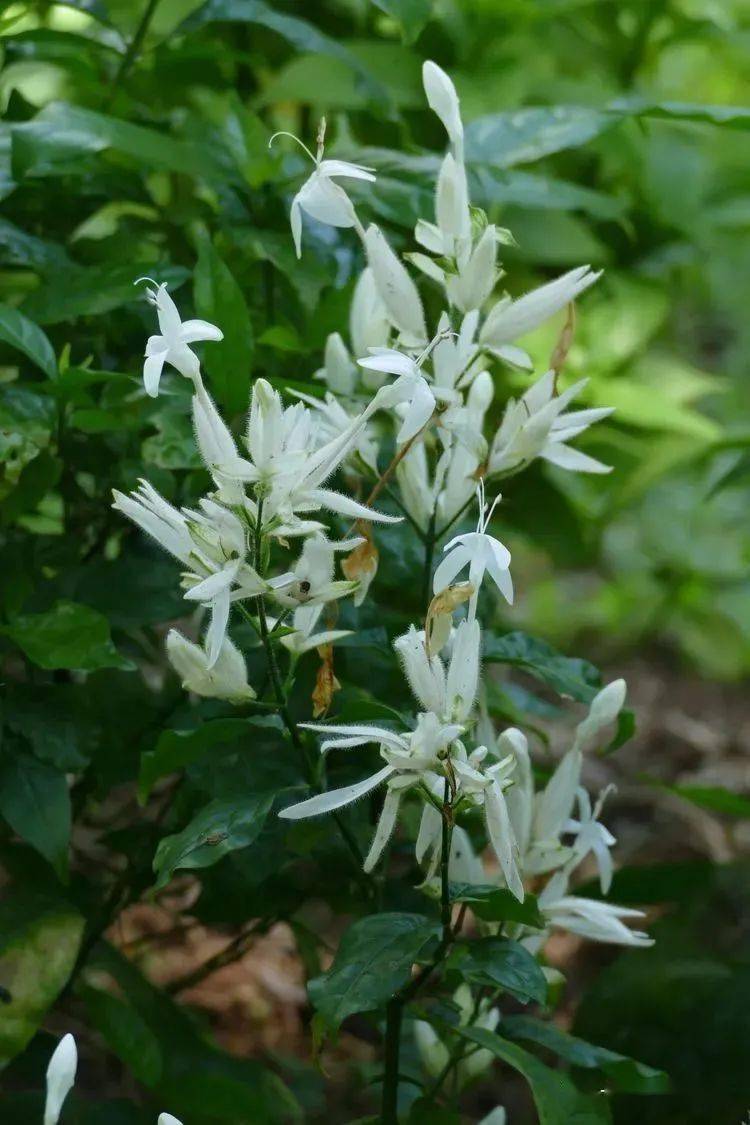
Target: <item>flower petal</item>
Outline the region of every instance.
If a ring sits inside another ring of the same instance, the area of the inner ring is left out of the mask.
[[[223,338],[223,332],[216,326],[204,320],[198,319],[191,319],[182,323],[181,332],[182,339],[186,343],[191,343],[201,341],[221,341]]]
[[[319,794],[280,811],[279,818],[295,820],[321,815],[338,809],[356,801],[366,795],[385,781],[394,771],[393,766],[386,766],[375,774],[360,782],[334,790]]]

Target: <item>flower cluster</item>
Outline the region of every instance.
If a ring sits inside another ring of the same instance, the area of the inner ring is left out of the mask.
[[[353,293],[347,344],[340,332],[329,336],[317,378],[326,384],[325,397],[288,394],[259,377],[253,386],[245,433],[238,439],[226,424],[204,386],[193,342],[222,340],[219,328],[201,321],[183,321],[164,284],[149,289],[162,333],[148,340],[144,370],[145,390],[155,395],[165,363],[192,382],[194,434],[213,487],[195,506],[174,506],[145,481],[130,495],[115,493],[115,506],[180,561],[186,605],[208,612],[208,627],[197,642],[172,629],[167,638],[167,655],[189,691],[243,705],[257,699],[242,654],[227,634],[232,610],[239,610],[265,640],[276,629],[293,667],[310,650],[326,651],[348,631],[319,626],[325,606],[350,595],[359,605],[376,573],[377,561],[370,525],[401,520],[371,506],[392,477],[396,503],[424,541],[438,545],[478,495],[477,528],[447,541],[430,580],[434,597],[424,628],[415,623],[393,644],[416,705],[415,718],[399,727],[361,723],[302,723],[303,728],[322,735],[321,754],[375,745],[383,762],[376,772],[342,788],[320,789],[279,813],[287,821],[336,812],[382,787],[382,808],[364,868],[369,874],[381,860],[407,801],[418,803],[420,823],[415,849],[428,888],[439,867],[455,881],[497,882],[521,901],[533,885],[548,930],[517,935],[536,951],[554,926],[601,941],[642,946],[650,940],[624,923],[638,913],[570,893],[573,872],[594,857],[604,894],[611,884],[613,835],[599,822],[606,792],[593,802],[581,784],[584,754],[616,720],[625,700],[625,684],[618,680],[597,693],[569,748],[544,786],[537,791],[526,736],[516,728],[495,732],[482,703],[479,594],[487,576],[509,603],[513,598],[510,550],[490,531],[499,496],[486,503],[486,482],[512,477],[538,458],[569,471],[604,473],[607,467],[568,443],[610,412],[605,408],[567,410],[584,383],[560,390],[558,361],[516,400],[507,396],[497,432],[486,433],[500,364],[527,370],[532,363],[517,341],[570,304],[598,277],[585,265],[519,298],[494,293],[501,275],[496,258],[507,233],[479,219],[470,204],[458,97],[449,78],[432,62],[422,74],[427,101],[445,127],[449,144],[437,178],[434,221],[419,221],[414,234],[421,248],[409,259],[439,292],[444,308],[431,328],[416,283],[377,225],[364,226],[339,179],[373,183],[372,169],[324,157],[322,128],[312,174],[291,201],[294,247],[301,254],[303,217],[356,231],[366,263]],[[473,852],[462,821],[482,817],[493,860],[488,871]],[[326,513],[352,521],[359,534],[333,538]],[[381,454],[387,436],[395,442],[395,454],[385,466]],[[346,493],[330,487],[333,478],[350,488]],[[344,577],[336,578],[337,555]]]

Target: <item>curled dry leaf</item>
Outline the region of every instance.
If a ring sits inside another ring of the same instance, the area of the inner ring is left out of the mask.
[[[365,540],[342,560],[341,568],[346,578],[352,581],[358,581],[360,585],[354,596],[354,603],[356,607],[362,603],[377,572],[379,559],[379,554],[372,537],[371,525],[367,521],[358,520],[356,524],[357,533]]]
[[[452,624],[452,613],[459,606],[470,599],[474,592],[473,584],[467,582],[450,586],[433,597],[429,606],[425,622],[425,646],[429,657],[442,649],[449,637]]]
[[[316,682],[311,697],[313,708],[313,717],[318,718],[326,713],[330,706],[335,692],[340,689],[341,685],[335,676],[333,662],[333,644],[319,646],[318,651],[321,661],[316,678]]]
[[[574,337],[576,321],[575,305],[572,301],[568,306],[566,319],[550,357],[549,368],[554,371],[556,376],[561,372],[567,358]]]

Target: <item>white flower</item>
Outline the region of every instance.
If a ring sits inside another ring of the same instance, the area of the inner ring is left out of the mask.
[[[203,460],[210,473],[219,491],[220,498],[231,504],[242,504],[244,497],[244,488],[220,472],[219,466],[232,462],[238,455],[236,445],[229,429],[221,417],[214,403],[203,386],[199,376],[196,380],[196,391],[192,400],[193,423],[197,444]]]
[[[308,395],[303,392],[295,391],[297,397],[315,412],[318,422],[317,436],[322,445],[332,440],[348,430],[354,419],[335,396],[327,392],[323,400]],[[377,463],[377,446],[368,428],[362,428],[347,455],[351,463],[357,456],[375,476],[379,475]]]
[[[413,629],[395,643],[412,690],[426,710],[418,714],[414,731],[398,732],[370,724],[301,724],[307,728],[327,735],[321,746],[322,754],[334,749],[348,749],[372,743],[378,743],[385,767],[363,781],[311,797],[282,811],[279,815],[287,819],[297,819],[324,814],[352,803],[383,784],[387,784],[387,794],[365,866],[368,872],[377,863],[394,829],[402,796],[410,788],[424,784],[432,793],[444,777],[446,752],[464,730],[463,722],[470,713],[477,690],[479,654],[479,628],[477,623],[464,622],[456,631],[451,660],[447,671],[438,657],[428,658],[422,636]]]
[[[507,1117],[506,1110],[501,1106],[497,1106],[480,1120],[477,1125],[507,1125]]]
[[[358,583],[350,581],[334,581],[335,566],[334,557],[336,552],[348,552],[361,544],[364,540],[360,537],[334,543],[320,534],[314,534],[305,540],[301,553],[291,572],[292,580],[275,594],[277,600],[283,605],[290,607],[320,605],[346,596],[356,590]]]
[[[317,154],[313,155],[300,139],[290,133],[278,132],[271,137],[269,145],[280,135],[291,137],[307,154],[315,166],[313,172],[294,197],[290,212],[290,220],[297,258],[301,257],[302,211],[321,223],[344,228],[357,226],[357,219],[353,204],[344,190],[333,181],[339,177],[374,182],[375,176],[372,169],[344,161],[323,159],[325,123],[323,118],[318,138]]]
[[[324,814],[346,806],[360,799],[382,784],[387,783],[388,791],[370,850],[365,861],[365,871],[372,871],[386,845],[395,825],[402,795],[406,790],[423,782],[429,786],[441,764],[445,751],[464,729],[459,725],[442,723],[435,714],[429,712],[418,715],[416,728],[413,732],[399,733],[384,728],[362,724],[343,725],[308,723],[301,726],[334,736],[325,740],[320,749],[324,753],[337,748],[350,748],[374,742],[380,744],[380,753],[386,764],[381,770],[360,782],[316,795],[281,811],[279,817],[296,820]]]
[[[440,119],[456,152],[460,154],[463,143],[463,127],[460,114],[459,101],[453,82],[447,74],[433,61],[429,60],[423,64],[422,73],[423,84],[428,104]]]
[[[457,274],[446,274],[446,289],[449,300],[462,312],[467,313],[472,310],[480,309],[492,292],[497,278],[496,262],[498,235],[494,225],[488,225],[464,261],[459,261]]]
[[[511,399],[507,404],[501,425],[493,441],[488,462],[488,476],[516,471],[538,457],[562,468],[580,472],[607,473],[611,468],[569,446],[565,443],[580,434],[591,425],[612,413],[612,408],[596,408],[564,413],[568,405],[586,384],[588,380],[582,380],[560,394],[556,394],[556,374],[550,369],[517,401]]]
[[[599,820],[607,796],[615,788],[612,784],[601,791],[593,809],[588,792],[582,786],[576,791],[579,813],[578,819],[570,818],[563,826],[563,833],[575,833],[575,841],[572,846],[573,857],[571,863],[576,864],[582,861],[589,853],[593,853],[597,864],[602,893],[607,894],[611,886],[613,871],[613,866],[610,849],[616,842],[615,838]]]
[[[449,427],[455,438],[450,448],[450,455],[443,487],[438,497],[438,513],[441,523],[448,524],[467,504],[477,487],[476,475],[487,447],[482,435],[484,419],[494,394],[494,383],[488,371],[482,371],[476,376],[469,389],[464,406],[457,411]]]
[[[604,902],[567,894],[567,876],[559,872],[550,881],[539,896],[538,904],[549,924],[592,940],[627,946],[647,947],[653,945],[653,940],[647,933],[630,929],[622,920],[644,918],[644,912]]]
[[[405,268],[389,245],[381,231],[375,224],[370,224],[365,235],[365,245],[369,264],[378,292],[387,311],[390,321],[398,330],[404,345],[410,347],[423,346],[427,339],[427,334],[422,303],[415,285]]]
[[[383,388],[383,401],[393,406],[403,403],[408,404],[396,440],[401,445],[414,438],[426,425],[435,411],[436,403],[435,397],[429,385],[421,372],[418,362],[398,351],[391,349],[372,349],[373,354],[356,362],[365,369],[398,375],[396,381],[387,388]]]
[[[256,698],[256,693],[248,683],[244,657],[228,637],[223,638],[216,663],[210,665],[208,655],[202,646],[192,643],[173,628],[166,637],[167,654],[170,662],[181,679],[184,689],[205,697],[224,699],[237,704]]]
[[[268,531],[280,536],[308,533],[313,530],[320,530],[322,525],[299,520],[296,513],[311,513],[323,508],[357,519],[364,519],[370,522],[398,523],[402,519],[384,514],[321,486],[336,469],[359,440],[372,414],[384,405],[383,395],[389,388],[377,393],[362,413],[349,421],[345,428],[323,445],[317,447],[309,410],[300,402],[284,409],[279,395],[265,379],[257,379],[253,386],[247,437],[249,460],[239,458],[222,469],[237,480],[248,480],[261,487],[264,498],[264,521]]]
[[[500,1020],[500,1010],[491,1006],[489,999],[483,998],[477,1005],[467,984],[463,984],[453,993],[453,1000],[459,1011],[459,1027],[473,1027],[491,1031],[495,1030]],[[443,1071],[450,1058],[450,1053],[430,1024],[417,1019],[414,1023],[414,1036],[418,1051],[426,1070],[434,1077],[438,1077]],[[480,1048],[472,1051],[458,1063],[456,1069],[459,1086],[464,1086],[492,1065],[495,1056],[488,1049]]]
[[[314,378],[325,381],[329,389],[337,394],[348,396],[352,394],[355,388],[356,380],[356,370],[342,337],[337,331],[329,334],[326,341],[323,366],[314,373]]]
[[[480,630],[477,621],[463,621],[458,626],[453,637],[451,657],[447,669],[438,655],[428,656],[424,634],[413,627],[394,642],[394,647],[401,659],[405,674],[414,695],[427,711],[432,711],[446,721],[462,723],[469,717],[475,701],[478,687],[479,669]]]
[[[466,175],[463,164],[456,161],[452,154],[448,153],[443,160],[437,180],[435,206],[436,226],[440,236],[440,249],[435,252],[444,256],[453,257],[459,255],[471,237],[471,222]],[[433,249],[434,244],[428,246],[425,240],[428,249]],[[418,224],[417,231],[421,230]]]
[[[44,1125],[57,1125],[63,1105],[74,1083],[77,1069],[77,1050],[74,1037],[69,1032],[60,1040],[51,1057],[46,1072],[46,1097],[44,1115]]]
[[[577,727],[573,746],[563,757],[542,792],[536,795],[533,829],[533,842],[526,857],[525,868],[530,873],[540,873],[560,866],[574,857],[574,850],[561,844],[559,838],[571,817],[575,800],[579,790],[584,750],[593,742],[599,732],[615,720],[625,700],[626,686],[624,680],[617,680],[603,688],[593,699],[587,716]]]
[[[489,751],[483,746],[473,751],[464,761],[459,755],[453,759],[453,768],[459,784],[459,793],[467,798],[471,804],[478,805],[483,808],[488,837],[499,862],[507,887],[521,903],[525,896],[523,884],[519,869],[520,859],[518,844],[515,838],[503,790],[514,784],[512,776],[515,766],[515,760],[512,754],[491,765],[484,765]]]
[[[430,1076],[436,1078],[441,1074],[450,1060],[450,1052],[431,1025],[427,1021],[415,1020],[413,1024],[413,1030],[416,1046],[423,1065]]]
[[[350,308],[349,325],[349,333],[354,355],[365,355],[372,347],[381,347],[387,345],[390,333],[390,323],[387,311],[380,295],[371,268],[365,268],[360,275],[355,286]],[[370,389],[377,389],[380,383],[365,378],[365,385]]]
[[[469,581],[474,589],[469,605],[469,619],[475,618],[479,590],[485,573],[488,573],[509,603],[513,602],[513,588],[509,568],[511,556],[507,548],[486,532],[500,496],[496,497],[491,507],[485,506],[483,485],[481,481],[477,491],[480,507],[480,512],[476,532],[456,536],[443,549],[447,554],[437,568],[433,578],[433,593],[438,594],[448,587],[464,567],[469,565]]]
[[[175,304],[167,291],[166,283],[158,284],[149,278],[141,278],[137,281],[148,281],[157,288],[147,290],[147,300],[156,307],[161,335],[152,335],[147,341],[143,374],[145,391],[154,398],[158,393],[159,383],[164,363],[168,363],[186,378],[197,379],[200,367],[199,360],[189,345],[201,341],[221,341],[224,335],[219,328],[203,320],[195,319],[182,322]]]
[[[526,857],[525,868],[532,873],[540,873],[561,865],[570,857],[571,851],[560,844],[559,838],[565,824],[569,819],[580,783],[582,764],[582,752],[575,745],[563,757],[550,778],[544,790],[536,795],[533,828],[533,841]]]
[[[184,513],[189,523],[193,546],[190,555],[190,567],[183,575],[184,598],[206,606],[212,614],[205,642],[211,668],[218,661],[228,622],[231,601],[262,594],[277,584],[283,584],[291,579],[288,573],[266,584],[246,560],[247,543],[245,526],[233,512],[211,500],[203,498],[200,502],[200,511],[185,509]]]
[[[186,566],[183,576],[184,598],[207,606],[211,612],[211,621],[206,637],[206,647],[211,668],[218,659],[228,620],[231,601],[258,595],[289,582],[292,576],[286,573],[266,583],[246,561],[246,531],[244,525],[234,513],[222,505],[205,498],[200,501],[200,511],[185,509],[179,511],[171,505],[146,481],[141,481],[138,489],[127,496],[114,489],[114,508],[122,512]]]
[[[187,563],[193,548],[193,543],[185,516],[165,500],[149,483],[141,478],[138,488],[128,496],[117,490],[113,490],[114,502],[112,507],[121,512],[134,522],[180,562]]]
[[[598,692],[590,704],[588,716],[577,726],[575,745],[584,749],[594,742],[602,730],[616,721],[625,702],[627,691],[627,686],[625,680],[620,678],[607,685]]]
[[[164,1112],[159,1115],[157,1125],[182,1125],[182,1122],[171,1114]]]
[[[478,310],[473,310],[464,315],[458,333],[451,331],[451,322],[447,312],[442,314],[439,321],[437,338],[431,353],[433,373],[433,381],[436,389],[449,401],[455,397],[453,393],[457,388],[469,385],[479,372],[472,364],[479,351],[475,339],[479,316]]]
[[[581,266],[515,300],[507,297],[495,304],[487,317],[480,334],[481,344],[503,358],[510,358],[512,362],[518,362],[518,356],[506,353],[506,348],[515,340],[533,330],[572,301],[599,278],[602,274],[592,272],[590,266]]]

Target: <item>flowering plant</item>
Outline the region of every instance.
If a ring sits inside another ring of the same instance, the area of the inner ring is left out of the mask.
[[[554,768],[539,765],[521,719],[509,726],[495,700],[489,663],[503,662],[504,637],[496,631],[496,595],[512,604],[514,563],[498,526],[514,477],[539,458],[566,472],[605,473],[610,469],[574,444],[585,431],[611,413],[605,408],[568,409],[586,382],[563,386],[574,303],[599,277],[584,265],[520,297],[498,292],[500,247],[510,238],[470,205],[459,101],[449,76],[430,61],[423,68],[424,95],[447,133],[448,147],[436,177],[434,218],[418,220],[410,264],[426,278],[429,301],[378,225],[363,226],[345,183],[372,184],[373,170],[324,155],[325,123],[320,130],[313,172],[291,199],[291,234],[299,257],[307,221],[354,230],[365,262],[352,298],[348,344],[338,331],[329,336],[317,387],[304,391],[255,379],[244,432],[236,434],[218,412],[192,344],[221,347],[221,326],[182,317],[165,283],[148,282],[161,333],[148,339],[143,374],[145,393],[156,396],[166,366],[189,382],[196,444],[211,484],[191,505],[171,502],[146,480],[128,494],[115,491],[114,507],[177,561],[191,634],[173,627],[166,638],[166,654],[187,693],[240,708],[248,724],[273,735],[273,768],[246,746],[250,775],[246,804],[204,811],[158,846],[154,867],[161,885],[179,868],[211,865],[210,844],[232,842],[239,814],[247,842],[269,833],[289,850],[279,869],[327,839],[335,855],[346,854],[347,912],[357,914],[330,967],[308,984],[321,1037],[360,1011],[383,1013],[383,1071],[378,1121],[394,1125],[414,1099],[402,1080],[405,1021],[423,1060],[421,1105],[452,1099],[499,1057],[525,1073],[540,1107],[551,1082],[568,1115],[586,1111],[592,1121],[607,1119],[601,1096],[582,1094],[562,1072],[533,1076],[518,1038],[535,1040],[536,1019],[520,1025],[507,1003],[547,1007],[557,975],[543,961],[547,938],[557,929],[615,945],[648,946],[639,911],[609,904],[614,838],[601,821],[606,791],[593,802],[584,784],[587,757],[624,733],[625,683],[578,678],[570,691],[587,709]],[[376,644],[392,696],[338,674],[340,659],[372,640],[381,547],[404,557],[414,619],[391,639],[379,629]],[[516,399],[505,392],[509,370],[528,372],[532,362],[518,341],[558,312],[568,317],[547,371],[532,377]],[[598,894],[577,890],[578,872],[593,865],[598,874]],[[371,839],[363,846],[364,823],[373,817]],[[157,761],[152,780],[169,771]]]

